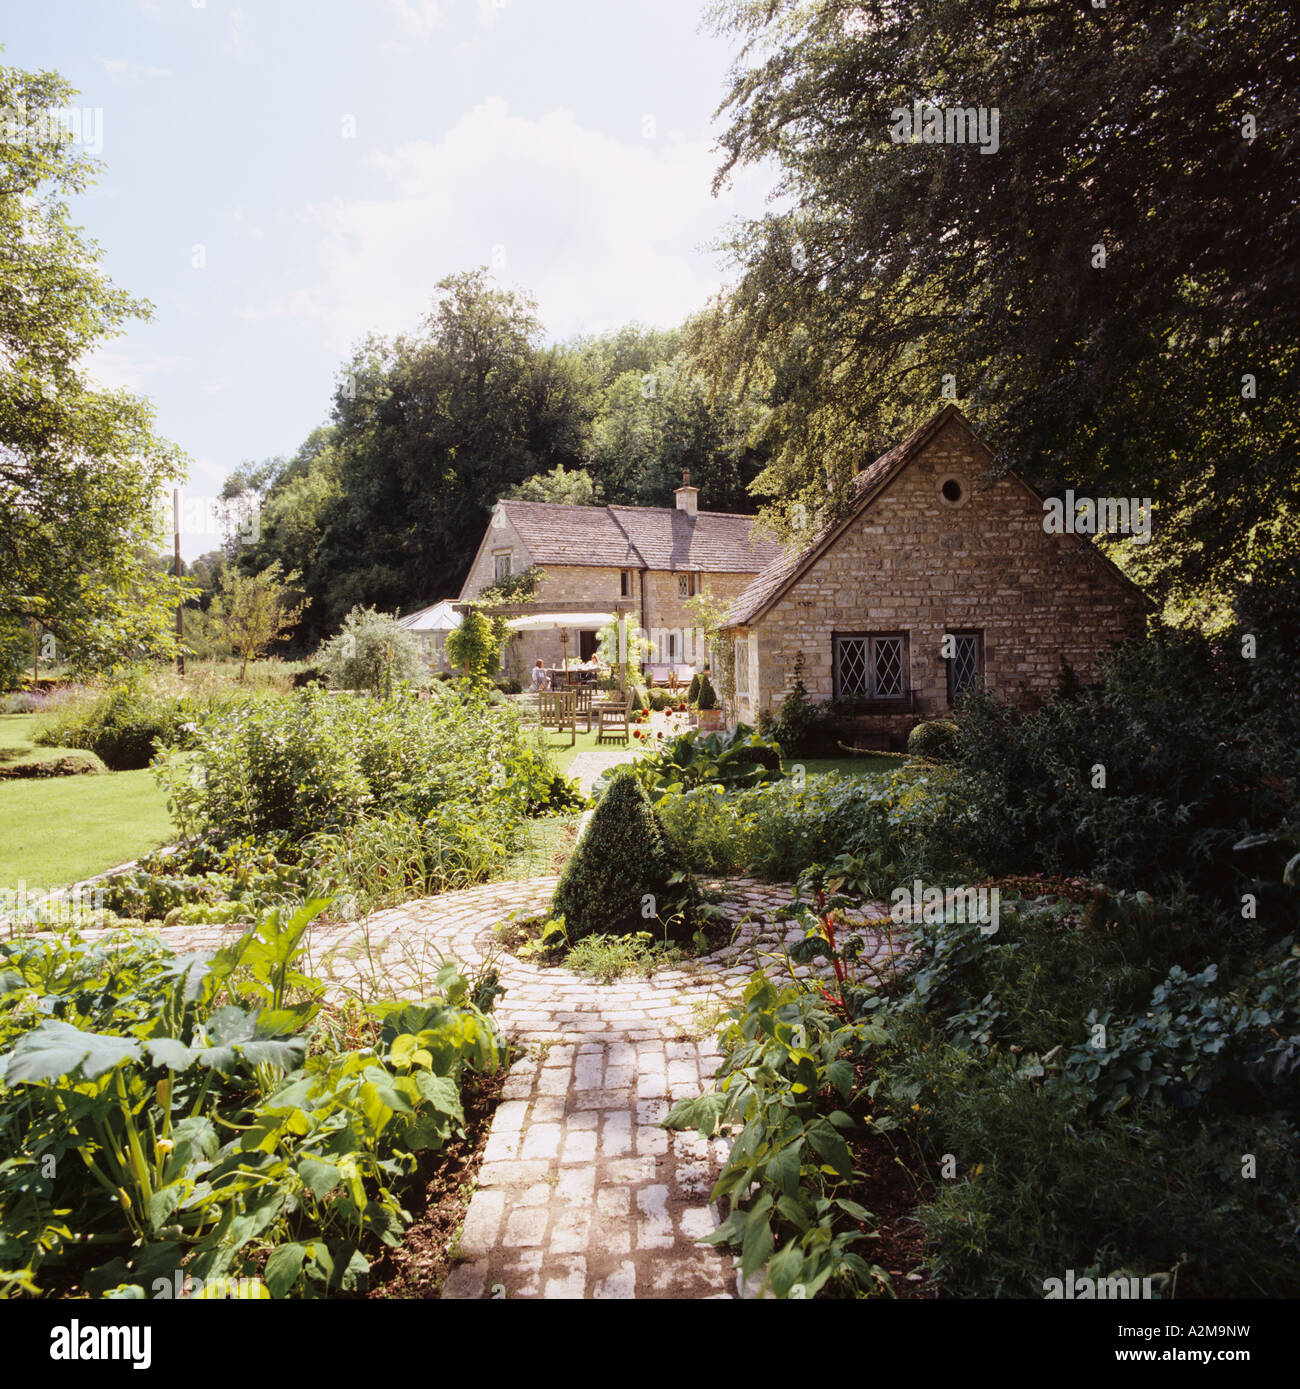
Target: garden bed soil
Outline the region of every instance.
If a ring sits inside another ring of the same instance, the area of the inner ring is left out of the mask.
[[[899,1299],[934,1300],[942,1295],[926,1281],[924,1232],[913,1214],[916,1206],[929,1199],[932,1193],[927,1173],[922,1175],[919,1192],[912,1178],[897,1158],[887,1135],[868,1130],[864,1136],[847,1139],[856,1171],[861,1172],[860,1185],[850,1194],[876,1218],[875,1227],[861,1226],[864,1231],[874,1228],[878,1238],[865,1241],[855,1249],[868,1263],[878,1265],[890,1275],[893,1292]]]
[[[398,1248],[387,1250],[372,1266],[367,1300],[437,1300],[446,1277],[457,1260],[453,1251],[467,1212],[507,1072],[504,1067],[493,1075],[467,1078],[461,1095],[467,1124],[464,1137],[454,1140],[439,1152],[422,1154],[419,1170],[410,1178],[410,1188],[402,1200],[412,1219]]]

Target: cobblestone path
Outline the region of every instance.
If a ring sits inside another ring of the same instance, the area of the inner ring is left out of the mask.
[[[495,926],[515,911],[531,916],[546,910],[557,879],[548,877],[519,882],[488,884],[403,905],[352,923],[317,921],[309,930],[306,964],[339,994],[421,997],[444,959],[455,959],[469,972],[494,965],[507,992],[496,1002],[496,1017],[520,1052],[506,1079],[460,1242],[463,1259],[449,1275],[442,1297],[704,1298],[736,1295],[732,1257],[695,1242],[717,1224],[707,1199],[726,1152],[725,1140],[705,1141],[658,1127],[674,1100],[700,1094],[721,1064],[715,1041],[719,1019],[758,963],[770,962],[801,930],[773,916],[790,890],[736,878],[721,885],[734,933],[729,945],[683,966],[605,985],[563,968],[537,965],[502,952]],[[158,932],[175,949],[214,948],[239,928],[191,925]],[[869,928],[864,957],[885,957],[884,937]]]

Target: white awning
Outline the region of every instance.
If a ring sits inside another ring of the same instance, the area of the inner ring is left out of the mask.
[[[418,633],[446,632],[457,629],[461,625],[462,617],[452,606],[453,600],[442,600],[435,604],[399,619],[399,625]]]
[[[603,628],[616,620],[616,614],[609,612],[542,612],[510,619],[505,623],[508,629],[516,631]]]

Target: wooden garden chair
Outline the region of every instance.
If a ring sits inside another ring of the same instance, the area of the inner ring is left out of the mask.
[[[576,687],[572,692],[575,697],[575,717],[582,717],[585,721],[585,731],[590,733],[593,721],[594,709],[595,686],[590,685]]]
[[[623,704],[602,704],[597,709],[599,724],[597,738],[597,743],[614,742],[628,743],[630,739],[630,715],[632,707],[632,696],[630,692]]]
[[[544,728],[553,724],[558,734],[562,734],[567,727],[571,734],[571,746],[576,745],[577,691],[570,690],[551,692],[539,692],[539,722]]]

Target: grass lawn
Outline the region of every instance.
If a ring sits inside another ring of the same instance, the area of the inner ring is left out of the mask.
[[[0,766],[9,767],[59,759],[68,749],[36,746],[32,740],[38,716],[32,714],[0,716]]]
[[[148,770],[30,780],[0,781],[0,889],[15,889],[21,882],[31,891],[59,887],[109,869],[170,841],[175,836],[163,794]],[[34,748],[29,740],[36,717],[29,715],[0,715],[0,760],[9,765],[60,754],[67,750]]]
[[[570,746],[568,732],[561,736],[552,728],[545,731],[547,749],[550,757],[557,771],[567,776],[571,765],[578,753],[596,747],[597,730],[594,724],[590,733],[578,729],[576,745]],[[608,746],[620,746],[612,744]]]

